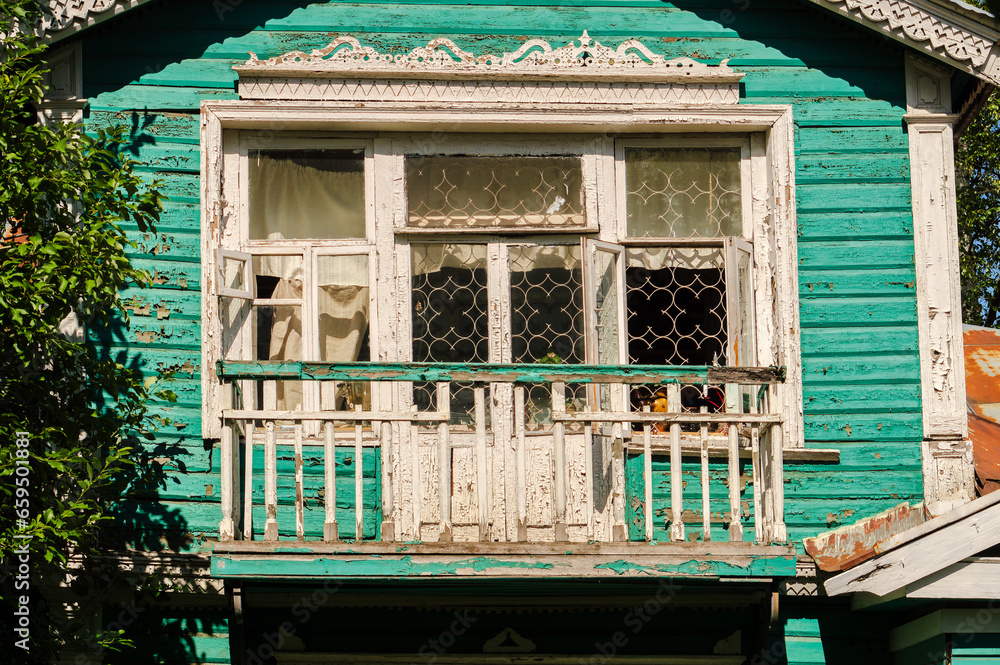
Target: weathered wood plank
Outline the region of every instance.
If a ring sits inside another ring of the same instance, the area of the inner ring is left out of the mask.
[[[751,384],[777,383],[783,380],[783,368],[635,365],[552,365],[501,363],[345,363],[262,361],[251,362],[220,360],[216,372],[222,379],[287,378],[330,380],[416,381],[423,382],[452,381],[530,383],[551,382],[637,384],[677,384],[706,382],[715,383],[737,382]]]

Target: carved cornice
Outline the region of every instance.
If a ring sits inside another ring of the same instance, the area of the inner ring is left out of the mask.
[[[461,80],[490,78],[504,80],[607,80],[736,83],[744,76],[729,68],[724,60],[719,66],[708,65],[688,58],[667,59],[654,53],[638,40],[627,40],[614,49],[593,41],[585,30],[578,40],[556,49],[542,39],[529,40],[512,53],[476,55],[460,48],[449,38],[437,38],[404,54],[381,53],[371,47],[365,47],[354,37],[340,36],[327,46],[309,53],[296,51],[261,61],[253,52],[245,65],[233,67],[241,77],[264,76],[326,77]]]
[[[985,24],[992,19],[987,15],[971,18],[960,13],[943,5],[952,3],[934,2],[927,0],[809,0],[812,2],[890,36],[936,58],[996,84],[1000,82],[997,41],[1000,35],[995,29]]]
[[[739,102],[739,82],[743,74],[730,69],[724,60],[720,65],[708,65],[688,58],[664,59],[636,40],[628,40],[613,49],[596,42],[585,31],[579,40],[555,49],[548,42],[534,38],[512,53],[476,55],[462,49],[448,38],[439,38],[403,54],[381,53],[349,36],[339,37],[326,47],[307,54],[298,50],[263,61],[252,53],[249,62],[233,68],[239,73],[239,92],[242,99],[379,101],[449,103],[489,100],[500,103],[564,102],[569,103],[609,103],[734,104]]]

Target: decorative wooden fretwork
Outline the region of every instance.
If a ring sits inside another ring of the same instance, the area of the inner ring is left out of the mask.
[[[513,52],[477,55],[462,49],[448,38],[435,38],[426,45],[401,54],[382,53],[350,36],[340,36],[324,48],[307,53],[298,51],[263,60],[252,53],[249,62],[233,68],[240,74],[239,91],[242,99],[391,101],[408,102],[431,101],[445,103],[490,99],[498,102],[527,103],[542,101],[579,102],[642,102],[709,105],[738,103],[741,75],[728,67],[725,60],[716,66],[685,58],[665,59],[636,40],[626,40],[614,49],[592,40],[586,30],[578,40],[556,49],[543,39],[530,39]]]

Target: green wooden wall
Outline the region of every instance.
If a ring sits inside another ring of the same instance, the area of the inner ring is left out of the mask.
[[[498,5],[485,1],[306,2],[243,0],[153,2],[82,36],[86,96],[90,99],[88,125],[124,124],[132,128],[132,150],[147,178],[164,180],[171,199],[156,235],[133,231],[135,263],[156,272],[153,288],[129,290],[133,329],[101,332],[107,352],[151,371],[170,368],[179,371],[173,386],[180,400],[162,411],[173,420],[149,451],[167,464],[165,482],[149,494],[159,500],[137,511],[132,521],[150,530],[142,540],[198,549],[216,535],[218,516],[218,453],[204,447],[200,437],[198,104],[204,99],[235,99],[233,65],[245,61],[250,50],[262,57],[325,46],[336,34],[349,33],[382,51],[404,51],[444,34],[473,52],[513,50],[528,38],[543,37],[558,46],[584,32],[608,45],[635,37],[666,56],[688,56],[714,64],[727,57],[731,67],[744,72],[743,103],[792,104],[794,110],[802,338],[807,448],[840,448],[840,465],[790,464],[786,473],[787,522],[795,540],[921,497],[919,446],[921,430],[910,191],[904,113],[903,53],[900,46],[797,0],[676,0],[555,0]],[[665,465],[656,463],[657,515],[666,514]]]

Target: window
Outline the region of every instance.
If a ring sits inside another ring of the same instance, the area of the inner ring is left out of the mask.
[[[580,134],[555,137],[397,134],[376,148],[373,138],[279,137],[264,148],[250,135],[236,133],[234,155],[243,206],[233,248],[218,255],[227,359],[355,362],[388,357],[424,362],[571,363],[682,365],[752,365],[756,362],[754,305],[753,214],[748,195],[754,176],[749,135],[629,138],[604,141]],[[243,395],[259,408],[309,411],[373,406],[370,385],[284,381],[259,382]],[[525,425],[530,431],[548,428],[551,406],[547,386],[530,387],[525,407]],[[475,403],[472,386],[457,385],[451,394],[452,428],[473,428]],[[436,410],[436,387],[426,383],[401,399],[423,410]],[[585,385],[571,388],[567,409],[583,408],[589,398]],[[633,409],[655,403],[656,393],[636,389],[630,397]],[[375,254],[393,268],[392,279],[374,277]],[[511,396],[496,395],[493,410],[512,412]],[[376,183],[376,158],[391,171]],[[373,204],[377,197],[393,203],[378,210]],[[379,339],[392,340],[396,348],[379,348]]]
[[[791,108],[739,103],[739,72],[682,58],[668,61],[631,39],[612,51],[586,36],[558,50],[533,39],[513,54],[474,56],[445,39],[391,58],[344,36],[311,55],[296,53],[237,66],[239,100],[206,102],[202,108],[204,165],[205,367],[225,358],[460,362],[491,362],[786,366],[787,382],[776,391],[788,417],[782,440],[788,445],[802,445]],[[405,394],[363,386],[302,386],[274,384],[252,398],[294,410],[384,402],[386,409],[435,408],[436,391],[425,385]],[[204,436],[218,436],[221,396],[215,377],[204,371]],[[452,428],[468,427],[474,392],[458,390],[451,398]],[[528,426],[545,430],[548,405],[541,394],[524,406]],[[567,404],[610,400],[613,390],[579,390]],[[507,414],[512,396],[490,395],[492,412]],[[656,394],[633,394],[633,409],[655,400]]]

